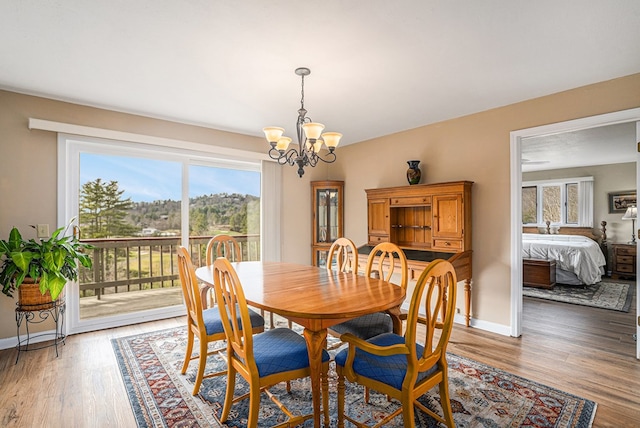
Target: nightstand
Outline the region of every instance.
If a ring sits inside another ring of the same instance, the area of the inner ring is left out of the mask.
[[[626,277],[636,279],[636,260],[637,252],[636,245],[628,244],[613,244],[613,256],[612,279],[618,279],[618,277]]]

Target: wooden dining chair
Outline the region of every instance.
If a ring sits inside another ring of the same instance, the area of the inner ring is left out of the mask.
[[[406,290],[408,279],[408,265],[406,257],[403,251],[396,245],[392,243],[386,242],[377,245],[372,249],[368,257],[366,267],[364,272],[365,276],[372,276],[383,279],[388,282],[396,283]],[[331,328],[331,333],[336,333],[340,335],[348,333],[365,340],[377,335],[394,331],[401,333],[401,326],[394,326],[391,317],[387,314],[383,312],[380,312],[361,316],[333,326]],[[394,274],[399,274],[400,278],[399,285]]]
[[[340,237],[333,242],[328,252],[326,263],[327,270],[331,271],[335,271],[343,273],[357,273],[358,267],[358,254],[356,245],[353,241],[345,237]],[[332,327],[327,330],[329,334],[335,337],[340,337],[342,333],[346,332],[347,328],[341,329],[338,324],[338,328],[343,332],[336,330]],[[328,348],[333,349],[340,347],[341,343],[339,342]]]
[[[390,282],[397,270],[396,259],[398,260],[400,272],[400,286],[406,290],[408,279],[408,265],[405,253],[395,244],[386,242],[376,245],[370,252],[365,270],[365,276],[380,278]],[[392,332],[401,333],[402,326],[394,326],[392,318],[387,313],[379,312],[364,315],[333,326],[326,331],[333,336],[341,338],[343,334],[349,333],[361,339],[366,340],[381,334]],[[365,402],[369,403],[369,388],[365,388],[364,395]],[[355,271],[357,274],[357,249],[355,255]],[[334,349],[342,345],[338,343],[329,349]],[[328,269],[332,261],[331,257],[328,257]],[[348,246],[355,245],[351,240],[349,244],[340,244]],[[402,319],[406,319],[406,314],[402,313]],[[347,249],[342,253],[351,251]]]
[[[357,273],[358,267],[358,253],[355,243],[351,240],[344,237],[340,237],[333,242],[328,252],[326,266],[328,270],[333,270],[335,267],[338,272],[351,273]]]
[[[368,340],[362,340],[350,334],[343,335],[342,339],[349,346],[335,355],[336,369],[338,376],[338,427],[343,428],[345,418],[360,427],[366,426],[345,414],[345,377],[350,381],[378,391],[398,401],[401,407],[378,422],[375,427],[384,426],[391,420],[402,413],[405,428],[414,426],[414,406],[450,428],[455,426],[450,402],[446,351],[452,329],[456,296],[456,275],[453,266],[447,261],[439,259],[429,264],[418,280],[410,301],[405,336],[393,333],[383,334]],[[440,401],[444,418],[426,407],[417,400],[435,385],[439,386]],[[418,339],[418,317],[420,311],[425,311],[423,315],[426,321],[425,334]]]
[[[314,414],[302,415],[294,415],[267,389],[278,383],[310,376],[309,358],[306,341],[302,336],[287,328],[273,328],[253,337],[245,327],[251,322],[243,289],[236,272],[231,264],[224,258],[217,258],[214,263],[214,286],[217,302],[219,302],[222,321],[227,342],[228,371],[227,386],[220,421],[224,423],[227,419],[233,403],[249,397],[249,412],[247,426],[250,428],[257,427],[261,393],[265,392],[287,416],[289,420],[278,426],[297,426],[312,418]],[[324,418],[325,426],[329,426],[328,399],[328,380],[326,375],[330,358],[328,353],[323,349],[322,362],[324,375],[321,382]],[[240,374],[249,385],[249,392],[234,399],[236,374]]]
[[[236,239],[229,235],[225,234],[219,234],[211,238],[207,244],[206,251],[206,265],[208,266],[213,264],[216,257],[224,257],[233,262],[242,262],[242,255],[241,248]]]
[[[189,252],[185,247],[179,246],[177,250],[179,274],[185,303],[187,311],[187,346],[181,374],[185,374],[191,360],[198,359],[198,367],[192,395],[198,394],[203,379],[224,374],[225,371],[205,374],[206,360],[208,355],[219,353],[220,349],[209,352],[209,343],[224,340],[225,335],[218,305],[203,310],[200,290]],[[257,313],[250,311],[251,334],[264,331],[264,319]],[[199,353],[193,357],[193,347],[195,337],[199,342]]]
[[[227,234],[217,234],[208,241],[206,248],[205,259],[206,266],[211,266],[217,257],[225,257],[233,262],[242,262],[242,254],[240,246],[236,239]],[[212,307],[215,303],[215,296],[212,288],[204,287],[201,290],[202,301],[205,308]],[[264,317],[264,312],[260,314]]]
[[[226,234],[218,234],[209,240],[206,250],[206,265],[209,266],[213,264],[215,259],[219,257],[224,257],[232,262],[242,262],[242,253],[241,248],[237,240],[230,235]],[[208,301],[215,301],[213,290],[206,290],[210,292],[208,296]],[[269,314],[270,326],[274,327],[274,317],[272,313]],[[262,309],[260,309],[260,314],[264,317],[266,312]],[[292,327],[291,321],[289,321],[289,327]]]

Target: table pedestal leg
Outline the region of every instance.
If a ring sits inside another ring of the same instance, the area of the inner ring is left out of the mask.
[[[322,352],[326,347],[327,330],[325,329],[319,331],[315,331],[305,328],[303,334],[308,348],[311,376],[312,400],[313,404],[314,420],[314,427],[320,427],[321,401],[321,378],[327,376],[327,373],[322,373],[323,366],[322,363]],[[325,420],[325,423],[328,427],[328,421]]]

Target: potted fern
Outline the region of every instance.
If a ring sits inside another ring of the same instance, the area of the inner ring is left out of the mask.
[[[56,229],[48,239],[41,239],[37,241],[33,239],[25,240],[18,229],[14,227],[10,232],[8,240],[0,240],[0,257],[4,257],[0,270],[0,284],[5,295],[12,297],[15,290],[19,290],[20,295],[18,304],[28,306],[46,305],[57,300],[68,280],[76,280],[78,273],[78,263],[87,268],[91,268],[92,262],[89,255],[83,252],[94,247],[88,244],[81,243],[76,236],[66,236],[65,234],[72,224],[73,218],[67,226]]]

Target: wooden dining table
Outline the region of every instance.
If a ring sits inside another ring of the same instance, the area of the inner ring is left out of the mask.
[[[400,306],[405,298],[405,290],[401,287],[377,278],[371,278],[351,273],[345,274],[307,265],[279,262],[250,261],[232,263],[242,285],[248,305],[278,314],[304,327],[303,335],[307,343],[310,365],[314,421],[314,427],[320,427],[321,401],[321,377],[328,374],[322,372],[322,351],[326,348],[327,328],[350,319],[366,314],[385,311],[391,315],[396,333],[401,331]],[[196,276],[209,287],[213,287],[213,266],[205,266],[196,269]],[[328,427],[329,419],[325,417],[324,425]]]

